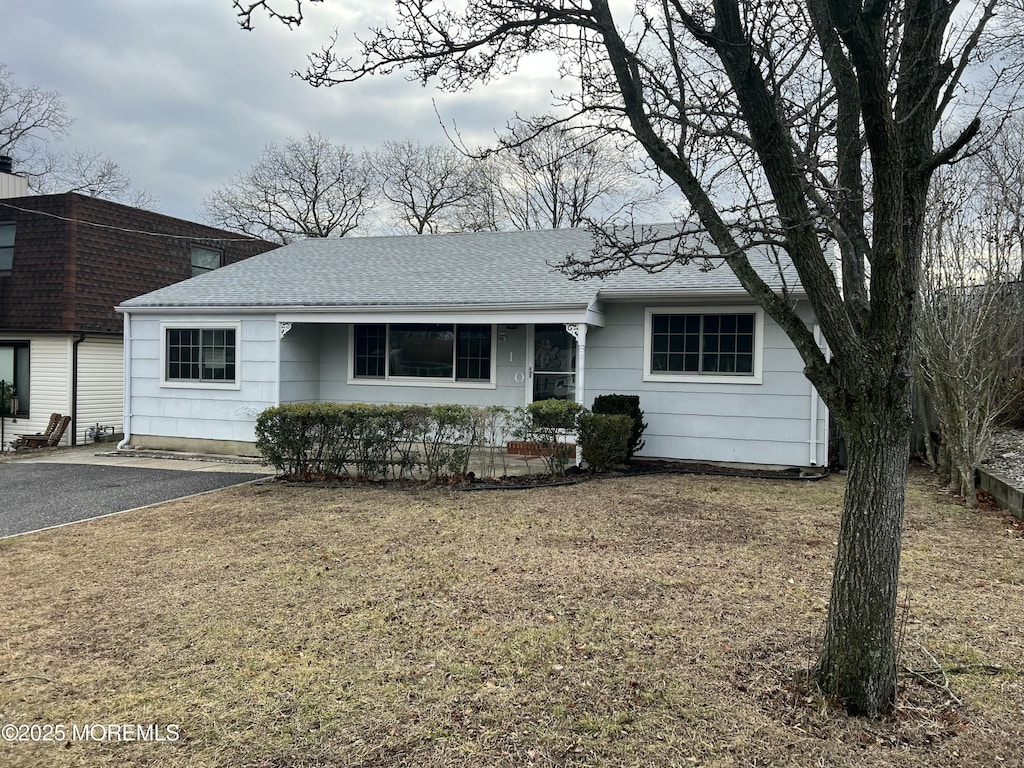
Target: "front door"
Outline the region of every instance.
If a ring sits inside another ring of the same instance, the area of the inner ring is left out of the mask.
[[[575,398],[576,360],[576,343],[563,324],[539,324],[534,326],[533,342],[532,381],[532,401],[551,399],[571,400]]]

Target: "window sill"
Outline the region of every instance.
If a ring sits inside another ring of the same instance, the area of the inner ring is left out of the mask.
[[[162,380],[160,387],[163,388],[201,390],[220,390],[235,391],[240,390],[241,386],[240,382],[202,382],[182,381]]]
[[[495,382],[478,382],[430,379],[398,378],[385,379],[377,378],[357,378],[353,377],[346,380],[348,385],[377,386],[418,387],[464,389],[486,389],[493,390],[498,387]]]
[[[669,383],[723,384],[752,385],[762,385],[762,376],[740,375],[733,376],[722,375],[655,373],[645,372],[642,380],[646,382]]]

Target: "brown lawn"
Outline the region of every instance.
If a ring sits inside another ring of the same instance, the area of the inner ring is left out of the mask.
[[[509,492],[249,486],[0,543],[0,723],[100,727],[107,741],[0,742],[0,766],[846,766],[1024,765],[1024,537],[1001,513],[956,507],[919,473],[909,491],[903,567],[900,707],[885,721],[851,719],[803,683],[800,671],[812,662],[823,623],[843,482],[839,476],[812,483],[668,475],[587,482],[577,486]],[[114,741],[108,724],[159,725],[164,742]]]

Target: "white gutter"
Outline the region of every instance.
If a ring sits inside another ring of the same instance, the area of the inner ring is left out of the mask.
[[[591,308],[592,303],[540,303],[532,302],[517,304],[491,304],[403,305],[393,304],[317,305],[313,304],[305,305],[215,305],[211,304],[197,305],[118,305],[114,310],[121,313],[148,314],[250,314],[304,315],[331,313],[361,313],[372,314],[474,312],[569,312],[582,313]]]
[[[124,314],[123,351],[124,367],[123,380],[123,439],[116,445],[116,450],[122,450],[131,440],[131,412],[130,408],[131,398],[131,314],[125,310]]]
[[[754,303],[746,291],[739,287],[734,289],[722,288],[713,288],[703,289],[691,287],[646,290],[641,288],[607,288],[603,287],[598,290],[597,298],[603,301],[644,301],[676,299],[683,300],[697,299],[702,300],[719,299],[749,303]],[[802,289],[795,289],[790,291],[790,297],[797,299],[804,295]]]

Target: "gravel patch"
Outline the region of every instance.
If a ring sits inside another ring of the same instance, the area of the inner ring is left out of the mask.
[[[989,458],[982,462],[982,468],[987,471],[997,473],[1020,489],[1024,487],[1024,430],[1004,430],[997,433],[993,440]]]

